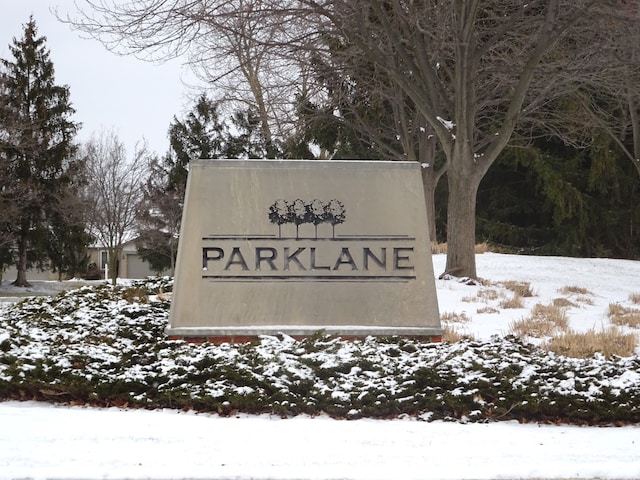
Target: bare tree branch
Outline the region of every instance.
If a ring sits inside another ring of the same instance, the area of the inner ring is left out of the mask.
[[[85,158],[88,172],[88,182],[86,192],[86,199],[90,232],[97,240],[99,246],[107,249],[109,253],[109,268],[114,284],[117,277],[117,266],[122,247],[128,241],[133,240],[135,234],[137,209],[148,170],[149,155],[145,145],[138,145],[132,159],[128,159],[124,145],[114,132],[104,132],[92,138],[81,150],[81,155]]]

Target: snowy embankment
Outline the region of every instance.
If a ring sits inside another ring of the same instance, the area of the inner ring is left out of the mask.
[[[507,336],[512,322],[526,316],[537,303],[547,304],[562,296],[572,300],[565,310],[572,329],[609,328],[609,304],[634,308],[631,298],[640,292],[640,262],[616,260],[549,258],[486,254],[478,256],[478,271],[487,281],[484,286],[437,280],[440,312],[464,315],[465,321],[452,325],[476,338],[448,345],[422,345],[402,340],[347,342],[319,337],[300,343],[286,337],[264,337],[257,346],[199,346],[167,341],[163,336],[168,303],[155,293],[170,288],[164,281],[114,290],[109,287],[89,288],[50,299],[30,300],[17,307],[0,307],[0,391],[3,397],[47,399],[72,404],[194,408],[227,416],[166,411],[52,407],[39,403],[0,402],[0,477],[94,477],[321,478],[567,478],[571,477],[640,478],[639,426],[612,428],[525,425],[497,420],[560,421],[607,424],[637,422],[640,411],[640,362],[637,355],[608,359],[600,355],[581,360],[554,354]],[[502,282],[528,282],[534,295],[523,299],[520,308],[501,308],[500,303],[511,294]],[[443,271],[444,256],[434,256],[435,272]],[[361,420],[334,421],[323,413],[336,417]],[[478,294],[490,287],[497,295]],[[376,421],[362,417],[397,418]]]

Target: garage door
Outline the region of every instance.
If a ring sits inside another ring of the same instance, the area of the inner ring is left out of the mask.
[[[148,264],[142,260],[141,256],[134,254],[127,254],[127,278],[132,278],[141,279],[156,274],[151,271]]]

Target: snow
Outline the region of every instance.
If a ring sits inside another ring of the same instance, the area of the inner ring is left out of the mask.
[[[447,120],[441,117],[437,116],[436,119],[446,128],[451,131],[452,130],[455,128],[455,123],[449,120]]]
[[[311,418],[302,416],[286,419],[244,415],[230,418],[172,411],[143,411],[50,406],[32,402],[0,404],[0,478],[95,478],[322,479],[425,479],[558,478],[638,478],[640,474],[640,427],[605,428],[537,425],[502,422],[489,424],[431,423],[405,419],[392,421],[372,420],[339,421],[323,417]]]
[[[567,313],[571,329],[581,332],[591,329],[601,330],[609,326],[607,313],[609,304],[621,304],[630,306],[629,298],[630,294],[640,294],[640,262],[619,259],[548,257],[486,253],[477,256],[477,270],[480,277],[494,284],[511,281],[530,283],[534,296],[523,298],[524,309],[501,309],[497,312],[478,314],[477,308],[488,303],[468,302],[463,300],[475,295],[478,290],[476,286],[441,280],[436,280],[440,312],[465,313],[472,321],[461,329],[480,339],[486,339],[493,335],[503,336],[507,334],[510,323],[526,316],[535,304],[549,304],[556,298],[564,297],[559,290],[565,287],[580,287],[591,293],[586,295],[591,303],[575,301],[576,306],[569,309]],[[444,271],[446,256],[434,254],[433,259],[435,273]],[[497,306],[499,300],[488,302],[490,306]],[[577,294],[568,295],[569,300],[576,300]]]
[[[229,417],[168,410],[153,411],[50,405],[42,402],[0,402],[0,478],[71,478],[348,479],[487,479],[581,478],[624,479],[640,478],[640,426],[605,427],[523,424],[515,422],[470,423],[435,421],[404,417],[393,420],[335,420],[325,416],[282,418],[271,416],[238,415]],[[627,260],[543,257],[486,253],[477,256],[478,274],[487,281],[481,286],[455,280],[435,280],[441,313],[466,314],[468,321],[451,325],[481,340],[509,334],[509,323],[527,316],[535,304],[548,304],[560,296],[574,301],[567,314],[571,328],[581,331],[609,328],[608,311],[610,303],[633,307],[629,295],[640,294],[640,262]],[[505,298],[477,295],[483,290],[494,289],[504,296],[509,293],[500,282],[529,282],[535,296],[523,298],[523,308],[499,308],[499,302]],[[635,367],[611,380],[610,387],[620,389],[639,382],[640,372]],[[444,270],[445,256],[434,255],[435,275]],[[571,388],[578,378],[570,373],[556,388]],[[520,376],[523,381],[535,372],[525,369]],[[579,287],[589,293],[572,293],[576,288],[561,291],[567,287]],[[337,396],[343,395],[345,390],[334,390]]]

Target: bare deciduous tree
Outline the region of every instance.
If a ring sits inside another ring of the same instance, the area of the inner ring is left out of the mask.
[[[285,52],[310,52],[310,57],[327,54],[329,44],[336,38],[348,46],[343,52],[345,63],[364,56],[381,69],[395,88],[410,100],[427,128],[432,131],[445,158],[448,184],[447,255],[446,270],[457,275],[476,277],[475,249],[475,217],[477,192],[481,180],[517,131],[521,139],[534,132],[546,131],[569,138],[566,118],[558,114],[557,103],[583,83],[596,79],[599,72],[611,65],[609,32],[607,22],[629,22],[637,13],[637,6],[628,0],[458,0],[444,2],[437,0],[309,0],[233,1],[139,0],[120,5],[104,0],[87,0],[87,5],[99,15],[97,20],[87,17],[77,25],[97,35],[112,35],[117,42],[132,40],[139,51],[170,46],[174,53],[186,49],[191,42],[215,46],[218,52],[231,51],[228,43],[216,43],[214,36],[230,35],[241,41],[255,40],[258,48],[286,57]],[[255,30],[243,31],[234,22],[244,18],[257,22],[246,24],[275,35],[252,35]],[[239,66],[262,58],[254,51]]]
[[[142,189],[142,195],[137,214],[137,234],[136,245],[138,252],[154,271],[159,273],[168,270],[171,276],[175,274],[175,269],[184,201],[185,185],[179,182],[171,182],[171,171],[175,166],[168,157],[163,161],[155,160],[151,162],[149,175]]]
[[[118,272],[118,264],[124,243],[133,239],[135,233],[137,209],[148,170],[148,155],[146,146],[137,147],[132,158],[128,159],[125,147],[114,132],[102,132],[84,145],[80,151],[87,164],[88,178],[86,193],[87,219],[91,233],[100,245],[109,252],[108,266],[111,279],[115,285]]]
[[[185,55],[195,74],[214,88],[215,100],[221,104],[229,103],[229,111],[250,109],[259,118],[269,157],[277,156],[277,143],[294,129],[296,124],[293,118],[298,97],[308,95],[309,84],[303,59],[308,51],[285,47],[292,32],[298,30],[291,21],[284,28],[282,16],[277,14],[268,0],[235,0],[231,2],[211,2],[203,0],[173,0],[169,2],[154,0],[141,0],[125,3],[114,0],[85,0],[77,18],[63,19],[101,41],[108,49],[118,52],[132,53],[144,58],[161,61]]]
[[[317,60],[315,71],[323,81],[329,106],[321,109],[328,114],[314,114],[315,121],[336,122],[354,130],[368,144],[372,145],[381,156],[395,160],[414,161],[421,163],[425,201],[431,241],[436,242],[435,190],[440,179],[446,171],[446,163],[442,161],[433,130],[421,113],[403,91],[390,82],[388,76],[373,64],[370,59],[341,58],[342,47],[338,46],[336,55],[327,54],[323,61]]]
[[[478,187],[483,177],[510,140],[517,128],[524,135],[527,127],[543,128],[551,134],[562,133],[563,118],[553,117],[555,102],[574,90],[579,81],[600,71],[607,62],[605,45],[598,33],[604,18],[612,19],[616,8],[625,1],[565,0],[536,0],[525,3],[513,0],[422,1],[378,0],[300,0],[326,29],[355,47],[344,55],[364,55],[385,71],[397,87],[409,97],[435,133],[447,161],[448,199],[447,239],[448,249],[446,270],[458,275],[476,277],[475,251],[475,207]]]
[[[581,107],[582,116],[576,118],[576,128],[582,129],[586,135],[591,136],[595,128],[606,132],[631,162],[640,177],[640,32],[637,27],[637,21],[640,16],[640,6],[635,2],[623,2],[618,8],[617,13],[602,20],[600,35],[607,61],[602,63],[602,68],[595,74],[580,83],[570,99]]]

